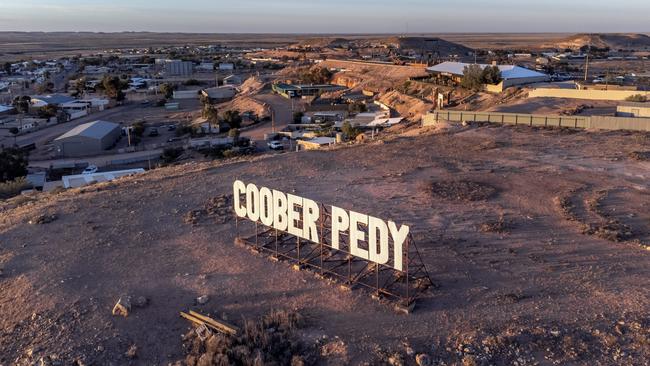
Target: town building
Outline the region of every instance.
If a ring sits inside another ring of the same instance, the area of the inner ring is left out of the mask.
[[[230,86],[225,86],[223,87],[219,87],[209,88],[201,90],[201,95],[209,100],[210,103],[219,103],[228,101],[232,99],[236,94],[236,89]]]
[[[545,82],[549,80],[549,76],[543,73],[514,65],[497,65],[477,64],[483,69],[489,66],[497,66],[501,72],[502,82],[496,86],[488,86],[488,91],[501,91],[509,87],[530,84],[540,82]],[[437,65],[427,68],[428,73],[444,78],[448,78],[457,83],[460,83],[463,77],[465,68],[472,64],[457,62],[444,62]]]
[[[650,103],[625,102],[618,105],[616,115],[620,117],[633,117],[637,118],[641,117],[650,118]]]
[[[223,84],[226,85],[233,86],[237,86],[242,84],[242,80],[239,76],[235,75],[229,75],[223,79]]]
[[[60,106],[60,105],[76,101],[77,100],[73,97],[61,94],[52,94],[50,95],[39,95],[31,97],[31,105],[38,108],[43,107],[50,105]]]
[[[164,67],[164,71],[166,75],[171,76],[189,76],[193,74],[194,65],[191,61],[171,60],[166,60]]]
[[[298,140],[297,143],[301,149],[308,150],[314,150],[328,147],[333,145],[336,143],[336,139],[331,137],[317,137],[307,140]]]
[[[329,92],[345,90],[347,88],[337,85],[326,84],[318,85],[298,85],[282,83],[277,83],[272,86],[273,91],[289,99],[293,98],[297,98],[309,96],[318,96],[324,93]]]
[[[121,136],[121,128],[119,124],[99,120],[92,122],[83,124],[76,127],[54,140],[54,144],[57,155],[65,157],[75,157],[99,154],[115,145]]]

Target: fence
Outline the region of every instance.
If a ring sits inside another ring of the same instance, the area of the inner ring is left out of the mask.
[[[422,126],[430,126],[435,125],[438,121],[461,122],[487,122],[500,124],[548,127],[557,127],[590,129],[617,130],[645,131],[650,132],[650,118],[630,118],[607,116],[560,116],[486,112],[446,111],[435,111],[424,116],[422,122]]]
[[[549,88],[538,88],[530,91],[529,94],[529,98],[539,97],[556,98],[582,99],[589,100],[602,100],[623,101],[632,96],[637,95],[641,95],[650,96],[650,92],[646,91],[630,90],[599,90],[585,89],[581,90],[573,89]]]

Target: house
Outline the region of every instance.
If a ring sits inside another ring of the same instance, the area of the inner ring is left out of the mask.
[[[173,91],[173,99],[177,100],[186,99],[197,99],[199,98],[200,90],[196,89],[194,90],[179,90]]]
[[[89,114],[90,107],[90,103],[83,102],[77,101],[72,102],[64,103],[60,105],[61,110],[65,112],[68,117],[68,120],[72,120],[86,116]]]
[[[76,157],[90,155],[99,154],[115,145],[115,144],[121,137],[121,129],[119,124],[99,120],[79,125],[53,141],[55,149],[59,156],[70,157]]]
[[[133,169],[115,171],[103,172],[99,172],[88,174],[62,176],[63,186],[66,188],[76,188],[85,186],[89,184],[100,182],[108,182],[123,177],[145,173],[145,170],[141,168]]]
[[[164,71],[166,75],[173,76],[188,76],[193,74],[194,65],[191,61],[171,60],[166,60],[164,66]]]
[[[236,89],[230,86],[224,86],[222,87],[218,87],[203,89],[200,93],[212,103],[219,103],[228,101],[232,99],[236,94]]]
[[[0,103],[0,117],[9,115],[13,113],[14,113],[15,108],[13,106],[7,105],[1,105]]]
[[[477,64],[483,69],[489,66],[496,66],[501,73],[502,81],[499,85],[487,87],[489,91],[501,91],[509,87],[547,81],[549,80],[549,76],[543,73],[514,65],[499,65],[495,64],[491,65],[481,64]],[[458,62],[443,62],[443,63],[427,68],[428,72],[434,75],[448,78],[459,84],[462,79],[465,67],[472,65],[470,64]]]
[[[289,99],[293,98],[297,98],[309,96],[318,96],[324,93],[329,92],[340,91],[348,88],[337,85],[326,84],[318,85],[298,85],[282,83],[277,83],[272,86],[273,91],[282,96]]]
[[[336,143],[336,139],[331,137],[318,137],[307,140],[298,140],[297,143],[302,149],[307,150],[314,150],[328,147]]]
[[[210,72],[214,71],[214,63],[210,62],[202,62],[196,67],[197,71],[204,72]]]
[[[221,131],[221,127],[218,123],[214,123],[210,122],[206,117],[200,117],[193,120],[191,124],[193,127],[197,127],[202,133],[207,134],[219,134]]]
[[[242,79],[238,76],[233,74],[224,78],[223,81],[224,85],[233,86],[237,86],[242,84]]]
[[[60,105],[76,101],[74,97],[69,96],[60,94],[54,94],[50,95],[32,96],[31,99],[31,105],[34,107],[44,107],[50,105],[60,106]]]
[[[232,63],[220,63],[219,66],[219,70],[222,71],[230,71],[234,70],[234,64]]]
[[[618,105],[616,115],[620,117],[633,117],[637,118],[641,117],[650,118],[650,103],[625,102]]]

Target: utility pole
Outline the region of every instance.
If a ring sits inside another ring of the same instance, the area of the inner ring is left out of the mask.
[[[589,45],[586,57],[585,72],[584,79],[585,83],[588,79],[589,63],[590,48],[590,45]]]

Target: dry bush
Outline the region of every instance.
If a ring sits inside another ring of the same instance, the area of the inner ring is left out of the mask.
[[[496,192],[495,188],[485,183],[470,181],[459,180],[457,181],[449,181],[433,182],[430,186],[430,193],[436,198],[445,199],[445,200],[466,202],[471,201],[479,201],[486,200],[493,196]]]
[[[16,180],[0,183],[0,199],[6,199],[17,196],[24,190],[31,188],[31,186],[24,177],[19,178],[14,179]]]
[[[480,231],[484,233],[499,233],[501,234],[509,232],[512,226],[512,223],[508,221],[501,215],[498,220],[490,221],[483,223],[480,227]]]
[[[194,366],[227,365],[261,366],[271,364],[292,366],[311,365],[316,362],[316,353],[313,348],[302,343],[295,332],[303,323],[303,319],[299,314],[285,311],[274,311],[255,321],[251,320],[246,321],[242,330],[239,335],[235,336],[220,334],[213,334],[203,341],[192,331],[185,339],[185,348],[189,351],[185,361],[187,365]]]
[[[639,151],[635,151],[628,154],[629,158],[633,160],[640,161],[650,161],[650,151],[642,151],[644,152]]]

